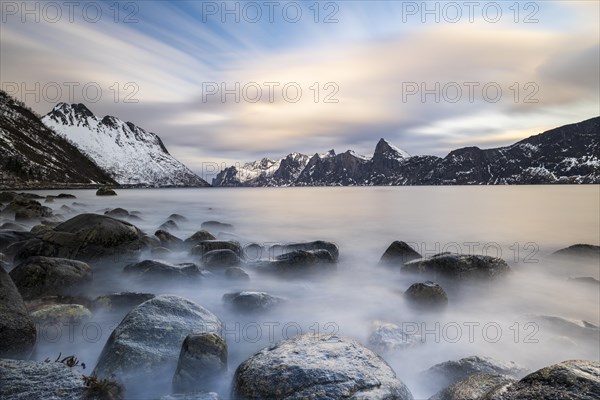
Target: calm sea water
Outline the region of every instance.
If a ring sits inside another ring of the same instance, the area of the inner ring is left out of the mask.
[[[118,207],[140,212],[142,220],[134,224],[151,234],[174,212],[188,218],[174,234],[184,239],[199,229],[204,220],[217,220],[235,225],[235,239],[243,243],[268,244],[322,239],[335,242],[341,251],[338,271],[334,276],[290,281],[255,275],[250,269],[251,281],[242,284],[216,279],[192,285],[166,282],[153,286],[125,280],[121,275],[97,281],[90,296],[124,290],[183,295],[209,309],[224,321],[229,349],[230,376],[223,380],[222,394],[227,398],[231,377],[237,365],[257,350],[287,336],[302,332],[334,332],[366,343],[373,320],[392,322],[425,336],[425,342],[408,350],[382,355],[419,399],[432,395],[431,387],[418,381],[418,372],[436,363],[471,355],[480,355],[515,361],[533,369],[571,358],[600,359],[599,345],[582,343],[544,326],[526,324],[534,319],[529,315],[551,315],[598,325],[600,321],[600,298],[598,286],[569,282],[568,277],[588,276],[600,279],[600,267],[597,262],[553,262],[548,257],[552,251],[577,243],[600,244],[600,185],[587,186],[429,187],[212,189],[118,190],[118,197],[96,197],[92,190],[71,191],[85,207],[75,208],[80,212],[96,212]],[[439,316],[414,312],[403,303],[400,295],[415,279],[378,266],[377,261],[393,240],[405,240],[425,256],[444,251],[492,255],[504,258],[515,272],[505,281],[450,293],[448,310]],[[75,354],[92,369],[113,327],[121,317],[96,315],[95,319],[101,328],[70,338],[41,337],[35,357],[41,360],[59,353]],[[224,307],[221,298],[224,293],[241,289],[265,291],[288,299],[281,308],[259,315],[239,315]],[[171,371],[165,371],[165,382],[149,382],[149,392],[135,395],[142,397],[169,392]],[[71,205],[74,200],[58,200],[49,204],[58,214],[61,204]],[[170,261],[192,261],[186,253],[174,255]],[[51,194],[65,191],[44,191],[38,193]]]

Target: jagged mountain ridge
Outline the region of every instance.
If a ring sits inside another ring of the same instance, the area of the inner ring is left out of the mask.
[[[9,96],[6,92],[0,91],[0,188],[22,188],[48,186],[58,186],[68,184],[86,185],[95,184],[117,184],[112,178],[87,157],[74,145],[44,125],[38,116],[21,102]]]
[[[483,149],[476,147],[465,147],[450,152],[446,157],[426,156],[412,156],[383,139],[378,142],[371,158],[360,156],[350,150],[340,154],[330,152],[328,157],[313,155],[298,175],[290,175],[285,171],[279,171],[283,165],[269,175],[265,174],[253,179],[238,180],[235,167],[224,169],[213,181],[214,186],[335,186],[358,185],[362,186],[381,185],[434,185],[513,184],[600,183],[600,116],[577,123],[562,126],[528,138],[506,147]],[[274,176],[285,176],[289,178],[276,180]]]
[[[59,103],[47,114],[42,118],[42,122],[73,143],[85,154],[93,160],[115,180],[120,184],[135,185],[144,185],[160,187],[178,186],[195,187],[209,186],[209,184],[192,172],[184,165],[171,156],[161,140],[156,134],[147,131],[130,122],[125,122],[113,116],[97,117],[83,104],[73,104]]]

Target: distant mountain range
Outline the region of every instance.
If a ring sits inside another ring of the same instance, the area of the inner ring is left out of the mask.
[[[506,184],[600,184],[600,116],[585,121],[556,128],[520,141],[510,146],[490,149],[481,149],[477,147],[465,147],[450,152],[446,157],[426,156],[412,156],[383,139],[379,139],[372,157],[361,156],[350,150],[337,155],[333,150],[323,154],[315,154],[311,157],[298,153],[292,153],[280,160],[271,160],[267,158],[238,166],[227,167],[213,179],[213,186],[325,186],[418,185],[483,185]]]
[[[86,155],[120,184],[131,185],[144,185],[160,187],[173,186],[198,187],[209,186],[209,184],[195,174],[184,165],[171,156],[161,140],[156,134],[147,131],[130,122],[125,122],[113,116],[97,117],[83,104],[73,104],[59,103],[46,115],[42,118],[42,122],[63,137],[73,143]]]

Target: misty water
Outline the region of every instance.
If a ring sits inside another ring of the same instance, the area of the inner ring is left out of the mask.
[[[131,279],[115,271],[102,274],[96,266],[90,297],[113,292],[134,291],[179,295],[196,302],[217,315],[226,327],[223,333],[229,347],[229,375],[222,382],[220,394],[228,399],[232,376],[237,366],[257,350],[298,333],[331,333],[351,337],[366,345],[373,321],[391,322],[422,335],[424,342],[405,350],[381,354],[418,399],[433,395],[432,386],[420,380],[418,373],[437,363],[472,355],[489,356],[505,361],[514,361],[532,370],[568,359],[600,359],[598,343],[578,341],[533,320],[531,315],[555,316],[598,325],[600,321],[600,296],[598,286],[567,280],[571,277],[600,277],[600,267],[597,262],[554,260],[549,257],[553,251],[577,243],[600,243],[600,186],[426,187],[212,189],[143,189],[119,190],[117,197],[97,197],[92,189],[71,191],[78,199],[58,199],[47,205],[66,218],[73,216],[59,210],[64,203],[80,212],[98,212],[118,207],[141,212],[134,224],[151,235],[174,212],[187,218],[173,234],[184,239],[199,230],[203,221],[214,220],[233,224],[236,231],[221,238],[239,240],[243,246],[254,242],[266,246],[277,243],[325,240],[336,243],[341,251],[336,274],[288,280],[258,274],[245,267],[252,280],[238,283],[216,277],[196,282],[166,281],[150,284]],[[419,279],[378,265],[379,258],[393,240],[404,240],[426,257],[444,251],[501,256],[514,270],[508,278],[497,282],[448,288],[449,304],[444,313],[432,314],[413,310],[405,304],[400,294]],[[71,336],[65,328],[58,339],[54,331],[41,332],[34,357],[38,360],[73,354],[88,365],[84,373],[90,373],[108,337],[124,315],[96,313],[84,333],[76,328]],[[222,302],[223,293],[243,290],[259,290],[288,299],[284,305],[267,312],[245,316],[228,308]],[[169,392],[174,366],[165,366],[164,379],[147,382],[145,393],[127,393],[129,398],[157,398]],[[199,262],[183,251],[166,260],[172,262]],[[65,191],[38,191],[45,195]],[[86,206],[72,206],[74,201]]]

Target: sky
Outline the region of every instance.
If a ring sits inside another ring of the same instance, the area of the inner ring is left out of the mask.
[[[445,156],[450,150],[467,146],[492,147],[503,146],[555,127],[600,115],[600,1],[459,1],[455,2],[367,1],[118,1],[1,1],[0,76],[2,88],[43,115],[59,102],[83,103],[98,116],[113,115],[160,135],[171,154],[202,175],[207,170],[266,157],[280,158],[291,152],[313,154],[334,148],[338,153],[350,149],[369,156],[382,137],[411,154]]]

